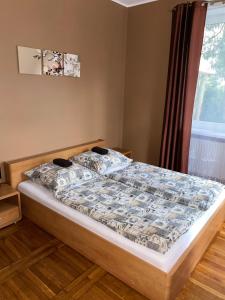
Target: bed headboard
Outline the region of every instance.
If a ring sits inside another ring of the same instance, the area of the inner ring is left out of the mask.
[[[26,180],[26,178],[23,174],[25,171],[34,168],[34,167],[52,160],[56,158],[63,158],[67,159],[72,156],[89,150],[95,146],[101,146],[99,147],[105,146],[105,141],[100,139],[90,142],[70,147],[49,152],[40,154],[33,156],[20,159],[7,162],[5,162],[6,181],[14,188],[17,188],[17,185],[22,181]]]

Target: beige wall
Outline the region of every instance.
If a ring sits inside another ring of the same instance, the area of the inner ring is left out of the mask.
[[[1,61],[0,84],[0,134],[1,138],[0,153],[0,161],[4,161],[71,145],[99,138],[105,138],[112,145],[120,145],[122,141],[124,97],[125,60],[127,9],[108,0],[7,0],[1,2],[0,21],[0,30],[1,42],[0,53]],[[58,78],[44,76],[26,75],[18,74],[16,45],[18,45],[63,51],[71,53],[80,54],[82,64],[81,71],[81,78],[77,79],[64,77]]]
[[[75,144],[98,138],[104,138],[112,145],[123,145],[134,150],[136,159],[156,164],[158,163],[161,137],[166,85],[171,23],[171,9],[179,0],[164,0],[130,8],[128,13],[127,9],[108,0],[9,0],[1,2],[0,27],[1,45],[0,49],[1,61],[0,84],[1,91],[0,102],[0,133],[1,137],[0,156],[0,162]],[[82,63],[81,78],[77,79],[63,77],[59,78],[18,74],[16,45],[44,48],[80,54]],[[126,85],[125,82],[125,62],[126,64]]]
[[[134,150],[135,158],[142,161],[158,164],[160,150],[162,127],[164,109],[169,52],[171,23],[171,10],[175,4],[183,1],[167,0],[160,0],[156,2],[134,7],[129,9],[128,18],[127,55],[126,79],[125,102],[124,127],[123,145]]]

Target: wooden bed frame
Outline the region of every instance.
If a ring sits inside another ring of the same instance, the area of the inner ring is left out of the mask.
[[[170,272],[166,273],[152,265],[108,241],[89,231],[77,224],[69,220],[57,213],[49,209],[23,194],[21,196],[23,214],[39,226],[54,236],[79,252],[98,265],[144,295],[152,300],[174,300],[212,240],[215,235],[224,221],[225,217],[225,203],[222,204],[208,222],[177,262]],[[36,166],[58,157],[68,158],[74,155],[88,150],[95,146],[105,146],[104,140],[98,140],[92,142],[43,154],[38,155],[5,163],[6,174],[8,183],[15,189],[19,183],[24,180],[23,172]]]

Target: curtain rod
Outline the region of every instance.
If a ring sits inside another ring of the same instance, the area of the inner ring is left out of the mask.
[[[212,5],[218,3],[225,4],[225,0],[206,0],[201,2],[205,3],[212,4]],[[194,1],[189,0],[191,1],[186,1],[187,4],[192,4],[192,3],[197,1],[192,0]],[[180,4],[184,3],[186,2],[182,2]]]
[[[225,4],[225,0],[207,0],[203,1],[203,3],[211,5],[217,4],[218,3]],[[191,4],[196,1],[185,1],[187,2],[182,2],[179,4],[186,4],[184,3],[189,4]],[[176,7],[175,7],[169,11],[171,11],[171,12],[175,10]]]
[[[217,3],[225,4],[225,0],[207,0],[203,2],[213,5]]]

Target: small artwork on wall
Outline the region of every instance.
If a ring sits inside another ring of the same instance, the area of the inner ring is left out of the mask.
[[[41,49],[32,48],[19,46],[17,47],[18,51],[18,55],[19,71],[22,74],[28,74],[41,75],[42,73],[42,56]]]
[[[64,75],[67,76],[76,77],[80,77],[80,65],[79,56],[74,54],[65,53],[64,56]]]
[[[58,76],[62,76],[63,74],[63,53],[57,52],[58,51],[47,50],[43,50],[42,54],[43,56],[43,74],[47,75]]]
[[[76,78],[80,78],[80,71],[81,67],[79,55],[67,53],[64,53],[52,50],[44,50],[33,48],[19,46],[17,47],[18,51],[19,73],[22,74],[50,75],[55,76],[68,76]]]

